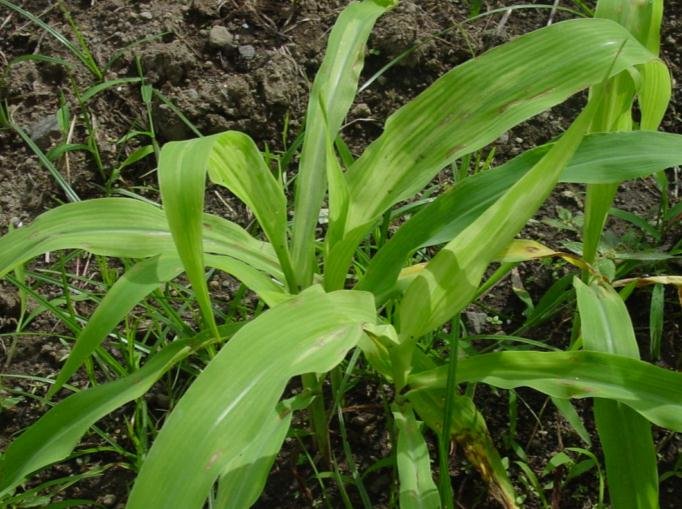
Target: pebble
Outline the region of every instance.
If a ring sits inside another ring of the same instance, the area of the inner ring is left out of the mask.
[[[106,494],[108,495],[104,495],[101,499],[101,504],[107,507],[111,507],[115,505],[117,498],[114,494]]]
[[[256,52],[255,48],[251,45],[243,45],[238,48],[239,54],[242,58],[246,60],[250,60],[254,58],[256,54]]]
[[[148,20],[152,20],[153,18],[153,14],[149,11],[143,11],[138,15],[142,18]]]
[[[208,39],[209,37],[209,46],[219,49],[229,49],[233,47],[234,39],[233,34],[229,32],[227,28],[223,26],[215,26],[210,29]]]
[[[370,117],[372,113],[370,107],[365,103],[358,103],[352,110],[352,114],[357,117],[362,118]]]
[[[45,149],[49,147],[53,142],[61,136],[61,131],[57,119],[55,115],[48,115],[31,124],[26,129],[29,135],[36,143],[40,148]]]

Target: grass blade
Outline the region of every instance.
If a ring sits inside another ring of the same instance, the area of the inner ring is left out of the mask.
[[[178,257],[157,257],[139,263],[129,270],[112,286],[96,309],[79,335],[65,363],[47,394],[48,399],[54,396],[83,363],[87,359],[119,322],[123,320],[135,306],[163,283],[168,281],[180,274],[184,270]]]
[[[93,74],[96,79],[102,79],[102,73],[88,52],[83,50],[75,45],[63,35],[52,27],[30,12],[13,3],[8,0],[0,0],[0,4],[16,12],[48,33],[71,52],[75,57],[79,59],[88,70]]]
[[[398,432],[396,460],[400,483],[400,491],[399,500],[401,509],[433,509],[441,507],[439,494],[432,477],[429,453],[424,437],[416,420],[413,412],[409,407],[401,409],[394,407],[392,411]]]
[[[399,272],[413,251],[419,248],[448,242],[457,236],[524,175],[548,152],[550,144],[524,153],[498,168],[469,177],[441,195],[408,220],[373,258],[363,278],[356,288],[377,293],[380,303],[393,287]],[[668,133],[636,131],[638,132],[593,134],[586,136],[559,178],[559,182],[588,183],[605,183],[646,176],[671,166],[682,164],[682,136]]]
[[[342,12],[331,31],[324,59],[316,77],[311,91],[306,119],[306,126],[296,187],[293,238],[293,255],[296,271],[302,279],[300,283],[305,287],[311,283],[314,270],[314,236],[320,210],[326,189],[327,146],[328,138],[334,140],[355,97],[363,64],[366,43],[375,22],[394,2],[390,0],[386,1],[367,0],[351,4]]]
[[[30,225],[10,232],[0,239],[0,275],[4,275],[18,265],[46,252],[64,249],[84,249],[95,254],[127,258],[140,258],[158,255],[171,247],[170,234],[162,211],[158,208],[140,201],[124,198],[104,198],[60,206],[41,215]]]
[[[382,136],[376,140],[350,170],[349,183],[353,199],[346,227],[347,231],[371,221],[394,203],[409,197],[428,183],[439,170],[450,162],[491,142],[514,125],[561,102],[580,89],[603,80],[605,72],[613,63],[611,75],[633,66],[656,58],[630,37],[625,29],[608,20],[573,20],[556,24],[518,38],[454,69],[441,78],[413,101],[390,117]],[[482,76],[496,76],[490,87],[480,87]],[[630,41],[620,53],[619,46],[625,39]],[[541,76],[536,72],[540,64],[544,70]]]
[[[158,177],[160,190],[168,224],[177,251],[193,288],[197,302],[206,326],[217,334],[216,324],[206,281],[202,247],[203,243],[203,226],[202,222],[204,203],[205,183],[209,157],[214,142],[213,138],[198,138],[184,142],[173,142],[165,144],[159,156]]]
[[[489,433],[485,420],[470,398],[456,393],[452,396],[453,402],[453,411],[450,426],[450,434],[455,442],[460,445],[467,459],[478,471],[482,477],[488,484],[491,494],[507,509],[517,508],[514,490],[508,476],[498,452]],[[442,432],[443,425],[444,405],[446,394],[444,390],[421,390],[408,393],[408,397],[418,415],[432,429],[438,433]]]
[[[98,255],[126,258],[146,258],[165,253],[175,253],[175,249],[163,210],[151,204],[139,200],[127,198],[104,198],[63,205],[40,215],[32,224],[12,231],[0,238],[0,276],[4,276],[19,265],[46,252],[67,249],[82,249]],[[228,255],[280,280],[284,278],[271,246],[255,239],[239,226],[224,219],[205,213],[202,218],[204,233],[203,251],[207,253]]]
[[[263,426],[259,431],[258,437],[248,444],[242,453],[232,462],[225,467],[226,474],[220,478],[218,495],[216,501],[216,507],[223,508],[247,508],[252,506],[257,500],[266,483],[269,472],[282,445],[289,429],[294,410],[299,410],[305,407],[311,398],[303,393],[299,396],[281,402],[278,406],[264,422]]]
[[[665,287],[661,284],[655,284],[652,290],[649,319],[650,337],[650,354],[653,360],[659,360],[661,353],[661,341],[663,332],[664,316],[664,303]]]
[[[191,386],[168,418],[152,447],[134,486],[127,505],[128,509],[156,507],[181,507],[185,509],[201,508],[213,482],[220,476],[228,475],[226,468],[242,451],[244,445],[257,437],[264,422],[274,409],[290,378],[303,373],[328,371],[341,361],[350,348],[356,345],[363,333],[360,323],[376,321],[372,296],[366,293],[342,291],[326,294],[317,286],[264,313],[244,327],[217,355]],[[193,472],[193,483],[183,482],[188,472]]]
[[[642,416],[620,402],[601,399],[596,399],[593,404],[597,429],[604,453],[610,497],[614,508],[658,508],[658,487],[657,460],[650,425]],[[626,307],[622,299],[611,287],[594,282],[588,286],[576,278],[574,282],[577,297],[583,343],[586,350],[606,352],[639,360],[639,351],[631,321]]]
[[[656,425],[676,431],[682,431],[682,374],[661,368],[639,360],[601,352],[557,352],[510,351],[481,355],[459,360],[457,377],[459,382],[482,382],[497,387],[509,389],[525,386],[533,388],[552,397],[563,398],[575,398],[594,397],[619,401],[632,408]],[[447,380],[447,366],[412,375],[408,381],[413,388],[444,388]]]
[[[437,328],[465,307],[475,295],[483,273],[494,257],[506,247],[539,207],[555,185],[563,168],[577,149],[598,105],[598,100],[593,100],[552,148],[539,162],[477,219],[439,252],[409,286],[400,305],[399,318],[401,336],[406,339],[405,348],[409,357],[409,344],[422,335]]]
[[[256,217],[264,232],[269,239],[280,261],[281,266],[291,289],[297,288],[287,242],[287,203],[282,187],[271,173],[252,139],[247,135],[235,131],[231,131],[209,137],[213,142],[208,162],[208,174],[211,181],[227,188],[249,207]],[[188,151],[193,141],[185,142]]]
[[[26,429],[6,450],[0,463],[0,494],[7,492],[17,485],[30,473],[67,457],[75,447],[80,439],[94,423],[117,408],[134,399],[140,397],[171,367],[197,349],[206,345],[211,339],[211,335],[205,332],[193,338],[175,341],[156,354],[139,370],[116,381],[96,386],[76,393],[58,403],[34,424]],[[221,338],[230,337],[241,325],[231,324],[220,328]]]
[[[448,72],[415,99],[392,115],[387,121],[383,134],[365,151],[347,173],[351,200],[343,226],[346,238],[331,248],[324,276],[336,280],[345,278],[356,247],[383,212],[396,203],[411,196],[425,185],[444,167],[458,158],[488,144],[515,125],[565,100],[579,90],[603,81],[606,75],[615,75],[633,66],[653,60],[655,56],[634,40],[624,28],[609,20],[584,19],[558,23],[518,38]],[[479,86],[481,82],[491,83],[486,87]],[[542,68],[544,72],[538,75],[537,68]]]

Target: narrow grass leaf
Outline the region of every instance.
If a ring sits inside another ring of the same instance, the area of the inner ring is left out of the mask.
[[[327,148],[328,137],[334,140],[355,97],[362,68],[367,40],[376,21],[396,1],[385,1],[365,0],[348,6],[340,15],[332,29],[323,61],[312,86],[306,118],[306,125],[296,186],[293,238],[293,255],[296,272],[303,278],[301,284],[305,286],[310,284],[314,270],[314,235],[327,184],[325,172],[329,155]]]
[[[643,130],[649,130],[656,131],[661,123],[669,104],[672,91],[672,82],[669,69],[664,63],[658,60],[654,60],[640,66],[640,70],[642,78],[637,98],[641,112],[640,127]]]
[[[134,307],[163,283],[172,279],[183,271],[182,263],[177,256],[166,257],[162,256],[140,262],[118,279],[104,297],[77,338],[75,343],[65,363],[47,394],[48,399],[54,396],[114,328],[119,322],[123,320]]]
[[[614,508],[658,508],[658,487],[657,460],[650,425],[643,417],[621,402],[597,398],[594,402],[594,411],[597,430],[604,453],[610,498]],[[588,286],[576,277],[574,281],[579,311],[583,344],[586,350],[605,352],[639,360],[639,350],[628,311],[621,297],[610,286],[594,281]]]
[[[172,248],[170,233],[161,209],[137,200],[122,198],[103,198],[95,200],[63,205],[41,215],[30,225],[17,229],[0,238],[0,275],[4,275],[18,265],[46,252],[64,249],[83,249],[95,254],[118,257],[137,258],[154,256]]]
[[[0,494],[6,493],[19,484],[29,474],[52,463],[64,459],[71,453],[87,430],[98,420],[125,404],[143,395],[165,372],[182,359],[212,340],[212,334],[205,332],[193,338],[175,341],[149,359],[141,369],[121,379],[77,392],[58,403],[14,440],[6,450],[0,462]],[[240,328],[239,323],[220,327],[221,338],[229,337]]]
[[[416,98],[389,118],[382,136],[370,146],[350,170],[349,179],[352,201],[348,221],[349,230],[376,217],[393,204],[410,197],[432,179],[437,172],[450,162],[491,142],[514,125],[563,101],[580,89],[602,81],[610,66],[612,76],[632,66],[652,60],[654,56],[634,40],[624,28],[609,20],[584,19],[564,22],[527,34],[461,65],[446,74]],[[480,87],[483,77],[490,86]],[[538,76],[537,69],[540,64],[544,71]],[[627,40],[628,44],[619,52],[621,44]]]
[[[440,497],[432,476],[430,458],[427,445],[418,423],[411,408],[407,407],[402,408],[394,407],[392,411],[397,429],[397,447],[396,460],[400,484],[399,504],[401,509],[433,509],[441,507]]]
[[[580,90],[603,80],[608,70],[613,75],[656,58],[632,38],[624,28],[609,20],[586,19],[561,22],[518,38],[448,72],[415,99],[388,118],[383,134],[364,153],[349,170],[348,177],[351,201],[343,229],[350,238],[331,251],[330,257],[339,257],[330,264],[334,271],[345,271],[350,264],[349,254],[354,251],[356,244],[349,248],[344,243],[358,242],[384,211],[397,202],[410,197],[424,186],[447,164],[488,144],[515,125],[563,101]],[[490,83],[482,88],[481,83]]]
[[[650,354],[653,360],[659,360],[661,353],[661,341],[663,333],[664,319],[664,303],[665,289],[664,285],[656,284],[652,290],[650,305],[649,321],[650,337]]]
[[[428,264],[409,286],[399,307],[400,335],[407,339],[406,348],[420,336],[437,328],[466,306],[475,295],[482,276],[489,263],[507,246],[539,207],[555,185],[563,168],[577,149],[598,105],[598,100],[593,100],[545,156],[469,226],[443,248]]]
[[[225,467],[226,474],[220,478],[218,493],[215,503],[215,507],[224,509],[231,508],[249,508],[256,502],[265,486],[271,468],[287,435],[290,425],[294,410],[298,410],[306,407],[311,398],[302,393],[298,396],[281,402],[265,420],[257,438],[250,442],[239,456]]]
[[[608,353],[580,351],[576,352],[555,352],[511,351],[480,355],[458,360],[457,382],[480,382],[501,388],[509,389],[525,386],[533,388],[550,396],[561,398],[575,398],[594,397],[619,401],[632,408],[655,424],[678,432],[682,431],[682,374],[655,366],[642,361]],[[447,367],[442,367],[412,375],[407,382],[414,388],[444,388],[447,381]]]
[[[361,325],[366,322],[373,323],[376,319],[372,294],[343,291],[326,294],[318,287],[313,287],[286,302],[264,313],[241,329],[201,373],[167,419],[151,449],[134,486],[127,505],[128,509],[169,508],[197,509],[201,507],[211,486],[218,477],[228,475],[225,469],[259,433],[260,429],[275,407],[290,377],[311,372],[326,372],[338,364],[363,335]],[[193,472],[193,483],[184,482],[187,472]]]
[[[111,88],[123,85],[138,83],[142,82],[144,79],[137,77],[131,77],[127,78],[122,78],[104,81],[89,88],[79,97],[82,102],[86,103],[100,93]]]
[[[507,509],[517,509],[514,490],[503,464],[499,453],[495,447],[483,417],[470,397],[453,394],[453,409],[450,427],[450,433],[455,443],[461,447],[468,461],[477,469],[484,481],[488,483],[490,493]],[[443,423],[444,404],[446,395],[443,389],[414,391],[408,394],[408,398],[418,415],[432,429],[437,433],[442,433]]]
[[[295,285],[286,239],[286,199],[282,189],[268,169],[254,143],[247,135],[231,131],[211,136],[166,144],[161,151],[159,161],[159,184],[166,214],[176,247],[195,291],[198,304],[208,325],[215,327],[207,285],[205,280],[202,242],[203,232],[203,213],[206,173],[215,182],[227,187],[253,210],[263,230],[273,244],[289,287],[294,289]]]
[[[276,253],[289,285],[293,289],[296,285],[287,242],[287,202],[282,187],[271,172],[254,142],[248,135],[233,130],[207,138],[213,140],[212,148],[208,161],[208,174],[211,181],[227,188],[241,200],[253,212]],[[195,140],[189,140],[186,144],[191,144]]]
[[[167,143],[160,152],[158,170],[159,185],[168,224],[178,253],[194,290],[196,300],[207,327],[216,331],[216,324],[204,272],[202,226],[206,174],[209,156],[215,139],[210,138],[199,138],[189,141]]]
[[[103,198],[59,206],[41,215],[32,224],[11,231],[0,239],[0,277],[18,266],[46,252],[68,249],[80,249],[99,255],[123,258],[144,258],[176,252],[163,210],[153,205],[139,200],[127,198]],[[206,253],[228,255],[282,281],[283,276],[272,247],[268,244],[255,239],[239,226],[217,216],[204,214],[202,220],[204,242],[203,249]]]
[[[570,400],[561,398],[551,398],[552,402],[562,416],[571,426],[583,441],[583,442],[589,446],[592,444],[591,437],[584,424]]]
[[[610,19],[617,21],[628,29],[637,39],[654,54],[658,55],[660,44],[660,30],[663,12],[663,0],[649,0],[645,2],[626,0],[599,0],[594,15],[596,17]]]
[[[0,0],[0,4],[14,11],[45,31],[66,48],[77,58],[81,61],[86,68],[98,79],[102,78],[101,72],[94,61],[92,60],[92,56],[75,45],[61,33],[35,15],[12,2],[8,0]]]
[[[357,288],[377,293],[380,302],[392,288],[400,271],[412,253],[418,248],[446,243],[457,236],[524,175],[548,152],[550,144],[524,153],[498,168],[469,177],[438,197],[409,219],[374,256],[362,280],[358,283]],[[559,178],[559,182],[586,183],[610,183],[646,176],[671,166],[682,164],[682,136],[675,134],[637,131],[624,133],[599,133],[586,136]]]

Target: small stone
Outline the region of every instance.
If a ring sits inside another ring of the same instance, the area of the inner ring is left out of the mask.
[[[256,52],[255,48],[251,45],[243,45],[238,48],[239,54],[242,58],[246,60],[250,60],[254,58],[256,56]]]
[[[59,126],[58,121],[55,115],[49,115],[31,124],[27,129],[29,135],[41,149],[46,149],[62,135]]]
[[[365,103],[358,103],[352,110],[352,116],[359,118],[366,118],[371,116],[371,110],[369,106]]]
[[[142,18],[146,20],[152,20],[153,18],[153,14],[149,11],[143,11],[138,15]]]
[[[486,322],[487,314],[480,312],[472,312],[466,311],[465,315],[470,325],[473,329],[476,334],[480,334],[485,326]]]
[[[115,505],[117,498],[114,494],[108,494],[103,496],[100,500],[101,504],[107,507],[111,507]]]
[[[519,137],[515,137],[514,140],[517,143],[522,143],[524,141],[523,138]]]
[[[214,0],[193,0],[189,9],[194,11],[202,16],[208,17],[212,17],[217,15],[217,4],[219,3]]]
[[[218,49],[229,49],[233,47],[234,41],[234,36],[230,33],[226,27],[222,26],[215,26],[210,29],[208,39],[209,37],[209,46]]]

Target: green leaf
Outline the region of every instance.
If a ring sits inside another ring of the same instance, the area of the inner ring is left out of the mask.
[[[645,2],[616,0],[599,0],[595,12],[595,17],[611,19],[617,21],[628,29],[632,35],[653,53],[658,55],[660,43],[660,30],[663,12],[663,0],[649,0]]]
[[[568,422],[584,443],[591,447],[592,443],[590,435],[572,403],[568,399],[556,398],[551,398],[552,402],[563,417]]]
[[[400,334],[405,340],[406,355],[410,356],[409,345],[422,335],[437,328],[467,305],[476,294],[481,279],[488,265],[512,240],[539,207],[555,185],[563,168],[570,159],[580,143],[599,101],[594,99],[558,141],[542,159],[469,226],[443,248],[426,266],[408,287],[399,308]]]
[[[400,484],[400,491],[399,500],[401,509],[432,509],[441,507],[439,494],[432,477],[430,459],[428,449],[423,435],[412,411],[409,407],[400,409],[396,406],[392,411],[398,432],[396,460]]]
[[[366,43],[375,22],[394,2],[379,2],[367,0],[362,2],[352,3],[342,11],[331,32],[324,59],[316,77],[311,91],[306,119],[306,125],[296,186],[293,240],[293,256],[297,274],[303,279],[299,282],[305,287],[311,283],[314,270],[314,236],[320,209],[326,189],[326,171],[329,155],[327,146],[329,139],[334,140],[355,97],[359,78],[363,65]]]
[[[393,204],[410,197],[432,179],[441,168],[465,154],[485,146],[513,126],[563,101],[580,89],[602,81],[611,66],[610,75],[615,75],[634,65],[656,58],[635,41],[624,28],[609,20],[583,19],[558,23],[520,37],[461,65],[449,72],[416,98],[389,118],[382,136],[370,146],[350,170],[349,179],[352,202],[347,225],[347,231],[372,220]],[[619,52],[621,44],[627,40],[628,44]],[[541,66],[543,73],[536,72]]]
[[[158,257],[138,263],[124,274],[111,288],[104,297],[79,335],[65,363],[47,394],[48,399],[56,394],[88,357],[100,344],[119,322],[123,320],[134,307],[161,284],[172,279],[181,273],[183,269],[180,259],[176,257]]]
[[[197,349],[204,346],[210,341],[212,336],[207,333],[202,333],[193,338],[175,341],[149,359],[142,368],[121,379],[80,391],[59,402],[11,443],[5,452],[0,463],[0,494],[6,493],[16,486],[30,473],[67,457],[73,450],[81,438],[95,422],[130,401],[143,395],[167,370]],[[239,328],[240,324],[231,324],[220,328],[221,338],[228,337]]]
[[[655,360],[660,359],[661,349],[661,341],[663,333],[664,319],[664,311],[665,303],[664,299],[665,293],[665,287],[661,284],[655,284],[652,290],[650,305],[649,321],[650,337],[650,355]]]
[[[29,260],[47,252],[68,249],[82,249],[94,254],[123,258],[144,258],[176,252],[164,213],[160,208],[138,200],[126,198],[104,198],[63,205],[42,214],[32,224],[11,231],[0,239],[0,277]],[[204,242],[203,249],[206,253],[229,255],[281,280],[283,275],[270,245],[255,239],[239,226],[226,220],[206,213],[203,217]]]
[[[552,145],[546,145],[526,152],[496,169],[474,175],[457,184],[422,209],[404,224],[373,258],[364,277],[356,288],[377,293],[379,303],[391,292],[400,271],[413,251],[419,248],[448,242],[454,238],[477,218],[509,188],[523,176],[545,155]],[[624,180],[646,176],[669,167],[682,164],[682,136],[677,134],[638,131],[622,133],[599,133],[586,136],[559,178],[559,182],[586,183],[615,183]]]
[[[104,198],[63,205],[41,215],[30,225],[10,232],[0,239],[0,277],[18,265],[46,252],[72,248],[83,249],[95,254],[118,257],[139,258],[155,256],[172,248],[170,233],[162,211],[158,208],[140,201],[126,198]]]
[[[682,374],[661,368],[639,360],[601,352],[555,352],[512,351],[487,354],[458,360],[457,382],[481,382],[497,387],[509,389],[525,386],[533,388],[552,397],[565,398],[595,397],[619,401],[632,408],[656,425],[676,431],[682,431]],[[414,374],[407,381],[414,389],[427,388],[444,388],[447,380],[447,366],[428,371]]]
[[[198,304],[208,326],[216,328],[204,273],[202,239],[204,227],[202,221],[203,215],[206,172],[214,182],[227,187],[251,208],[276,252],[289,287],[293,289],[295,285],[286,239],[286,199],[281,188],[265,164],[253,141],[243,133],[230,131],[207,137],[184,141],[167,143],[161,150],[159,160],[159,184],[169,227],[178,252],[195,292]]]
[[[558,23],[518,38],[452,70],[388,119],[383,135],[371,145],[349,171],[348,177],[351,202],[344,229],[350,236],[358,229],[363,234],[383,212],[392,205],[411,196],[429,182],[438,171],[451,162],[490,143],[513,126],[563,101],[581,89],[602,81],[609,70],[612,76],[634,66],[656,58],[630,37],[627,31],[612,21],[588,19]],[[334,263],[335,270],[349,266],[350,260],[341,260]],[[338,257],[354,250],[340,247]],[[621,52],[622,41],[627,43]]]
[[[225,467],[226,474],[220,478],[218,494],[215,505],[220,508],[232,507],[237,508],[247,508],[252,506],[257,500],[265,485],[271,468],[288,432],[294,410],[305,408],[310,401],[310,396],[303,393],[298,396],[281,402],[278,406],[265,421],[259,432],[258,437],[251,441],[237,457]]]
[[[289,379],[303,373],[328,371],[338,364],[363,335],[361,324],[367,322],[372,323],[376,320],[372,295],[362,292],[340,291],[326,294],[318,287],[313,287],[288,301],[264,313],[244,327],[221,350],[191,386],[166,421],[151,449],[134,486],[127,505],[128,509],[164,507],[200,508],[215,480],[230,473],[225,470],[251,441],[257,437],[262,426],[275,407]],[[188,471],[193,473],[192,483],[184,482]]]
[[[604,453],[610,497],[614,508],[658,508],[658,489],[657,458],[649,423],[632,409],[617,401],[598,399],[593,403],[597,429]],[[605,352],[639,360],[639,352],[636,339],[628,311],[622,299],[610,286],[594,281],[588,286],[575,277],[574,283],[577,297],[584,349]]]
[[[254,214],[276,253],[291,289],[296,285],[287,244],[287,202],[282,188],[267,166],[255,143],[248,135],[239,132],[231,131],[213,136],[214,141],[208,162],[208,175],[212,182],[224,186],[237,196]],[[194,140],[185,143],[192,144]]]
[[[216,325],[204,272],[202,226],[206,173],[210,154],[216,137],[206,137],[180,142],[171,142],[163,146],[159,156],[158,175],[159,185],[167,221],[178,253],[194,290],[196,300],[207,327],[216,331]]]
[[[483,417],[470,397],[454,394],[453,399],[450,433],[453,439],[462,449],[469,462],[477,469],[484,480],[488,483],[490,492],[504,507],[509,509],[516,508],[515,493],[499,454],[494,445]],[[445,396],[445,390],[421,390],[408,393],[408,397],[418,415],[432,429],[438,433],[442,433]]]
[[[669,69],[663,62],[657,60],[646,63],[640,66],[640,70],[642,77],[642,82],[638,94],[638,101],[641,111],[640,128],[644,130],[649,130],[656,131],[662,121],[670,101],[672,90],[672,83]]]
[[[574,278],[574,285],[578,301],[578,305],[581,321],[581,329],[584,347],[588,350],[606,352],[631,358],[639,359],[639,350],[628,311],[622,299],[611,287],[596,280],[588,286],[577,278]]]

